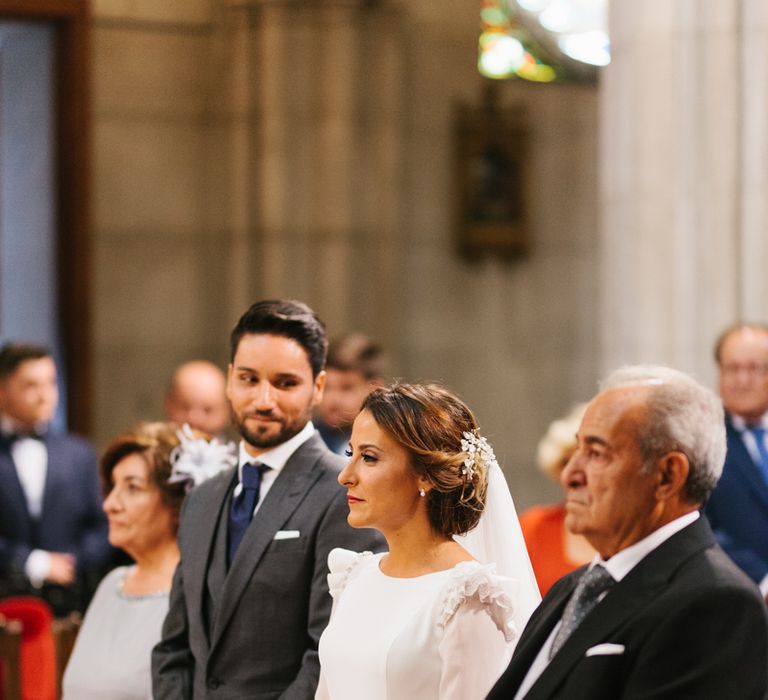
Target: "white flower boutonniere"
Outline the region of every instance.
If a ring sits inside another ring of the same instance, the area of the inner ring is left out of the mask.
[[[170,458],[172,469],[168,483],[179,483],[186,482],[187,491],[219,473],[237,464],[237,457],[235,453],[234,445],[220,442],[215,438],[210,441],[195,437],[189,425],[185,424],[177,433],[180,443],[172,452]]]

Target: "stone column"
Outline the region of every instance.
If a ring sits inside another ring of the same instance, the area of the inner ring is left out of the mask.
[[[741,218],[741,274],[740,297],[741,315],[746,319],[768,321],[768,275],[765,270],[768,260],[768,5],[762,0],[743,0],[742,7],[741,65],[737,77],[741,79],[740,106],[742,116],[742,180],[740,196]]]
[[[393,335],[398,286],[397,271],[402,133],[402,89],[404,70],[399,13],[385,2],[369,3],[358,0],[249,0],[231,5],[233,13],[247,7],[250,17],[249,84],[252,113],[249,125],[248,161],[240,178],[248,183],[251,244],[247,252],[251,274],[247,284],[249,296],[290,296],[304,299],[318,310],[333,335],[367,324],[363,329],[387,344]]]
[[[766,10],[761,0],[615,0],[611,5],[612,62],[603,74],[601,105],[601,325],[602,371],[634,362],[664,362],[706,378],[714,376],[710,349],[717,332],[725,325],[742,316],[767,316],[768,298],[764,272],[767,263],[765,150],[766,142],[766,67]]]

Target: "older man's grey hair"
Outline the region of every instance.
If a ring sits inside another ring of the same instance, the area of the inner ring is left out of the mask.
[[[646,468],[650,469],[654,461],[670,451],[679,451],[686,455],[690,464],[685,490],[686,499],[694,503],[703,503],[714,488],[722,472],[726,450],[726,439],[722,403],[714,393],[683,372],[662,366],[650,365],[625,366],[611,373],[601,385],[601,390],[635,386],[647,387],[649,391],[646,403],[647,419],[638,429],[638,442]]]

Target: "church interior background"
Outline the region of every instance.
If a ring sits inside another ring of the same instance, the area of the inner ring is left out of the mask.
[[[257,298],[287,296],[306,300],[326,322],[331,336],[359,329],[379,340],[389,352],[394,378],[443,381],[471,404],[497,452],[519,506],[555,498],[557,491],[535,471],[535,445],[551,420],[594,393],[599,376],[622,363],[664,362],[714,382],[711,348],[718,330],[737,319],[768,320],[768,204],[768,4],[760,0],[613,0],[608,11],[612,61],[592,79],[582,77],[546,83],[517,79],[492,81],[478,73],[479,0],[92,0],[90,68],[90,426],[99,446],[141,418],[158,418],[170,369],[183,360],[202,356],[226,365],[228,331],[243,310]],[[510,136],[515,192],[522,238],[515,250],[461,250],[463,184],[472,162],[462,140],[461,115]]]

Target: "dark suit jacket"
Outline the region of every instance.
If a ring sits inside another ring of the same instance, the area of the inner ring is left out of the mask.
[[[275,480],[246,532],[228,574],[225,569],[226,525],[231,493],[236,482],[236,470],[231,470],[194,489],[185,500],[179,533],[181,560],[174,578],[168,615],[163,626],[162,641],[153,649],[153,689],[155,700],[175,698],[271,698],[313,699],[319,675],[317,643],[330,615],[331,601],[327,585],[327,557],[330,550],[339,546],[359,551],[383,549],[383,539],[371,530],[353,530],[347,523],[348,508],[345,492],[335,480],[344,460],[328,451],[317,433],[295,451]],[[277,531],[300,536],[274,539]]]
[[[88,594],[108,564],[113,551],[107,541],[107,522],[101,506],[102,500],[98,477],[96,455],[88,442],[71,435],[48,435],[44,439],[48,455],[48,462],[41,517],[35,521],[28,512],[26,500],[10,451],[10,443],[0,436],[0,595],[34,593],[24,573],[25,561],[33,549],[70,553],[76,556],[79,583],[67,589],[55,586],[45,586],[41,594],[55,607],[59,615],[81,607],[87,602]]]
[[[318,418],[313,418],[313,423],[324,442],[329,449],[336,454],[343,455],[348,447],[351,434],[351,429],[345,430],[328,426],[325,422]]]
[[[768,618],[764,602],[752,582],[738,570],[716,544],[706,519],[702,517],[667,540],[643,559],[622,581],[618,582],[572,633],[528,692],[525,700],[614,700],[636,698],[659,700],[765,699],[768,686]],[[539,651],[560,618],[584,567],[558,581],[535,611],[523,633],[508,668],[488,696],[488,700],[512,699]],[[587,650],[605,642],[624,646],[623,653],[608,655],[587,655]]]
[[[758,584],[768,572],[768,487],[744,444],[740,433],[733,427],[730,416],[726,416],[727,454],[723,473],[705,509],[719,543],[730,557]]]

